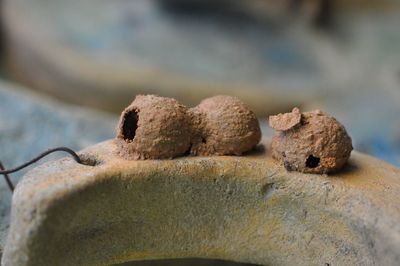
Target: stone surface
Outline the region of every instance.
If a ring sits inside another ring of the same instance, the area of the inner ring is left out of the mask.
[[[18,86],[0,80],[0,159],[7,168],[11,168],[19,165],[31,159],[48,148],[59,146],[65,146],[78,150],[114,136],[114,130],[117,123],[117,117],[112,116],[99,112],[91,111],[87,109],[74,106],[66,105],[33,93]],[[9,221],[11,194],[3,179],[0,175],[0,254],[1,256],[6,231],[9,226]],[[11,175],[13,182],[16,183],[26,170]],[[43,160],[44,161],[65,156],[64,154],[51,155]]]
[[[13,197],[12,224],[2,261],[3,265],[102,265],[144,259],[197,257],[202,258],[214,258],[271,265],[399,265],[400,259],[400,209],[398,202],[400,191],[400,169],[366,155],[354,152],[347,167],[340,173],[331,176],[291,173],[273,162],[265,144],[253,153],[240,157],[184,157],[172,160],[128,161],[112,155],[115,148],[114,139],[83,150],[80,154],[91,165],[79,165],[69,158],[46,163],[29,172],[18,185]]]

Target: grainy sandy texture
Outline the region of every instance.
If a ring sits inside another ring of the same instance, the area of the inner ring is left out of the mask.
[[[187,157],[171,160],[127,161],[113,155],[114,141],[108,141],[86,149],[80,153],[98,164],[94,166],[79,165],[69,158],[44,164],[29,172],[18,185],[13,198],[12,225],[2,262],[5,266],[52,265],[107,265],[131,260],[186,257],[213,258],[270,265],[377,265],[398,266],[400,259],[400,211],[398,201],[400,190],[400,170],[388,164],[355,151],[348,165],[341,173],[329,176],[288,172],[281,166],[275,163],[266,149],[267,142],[257,152],[241,157],[220,156],[214,157]]]
[[[191,153],[195,155],[240,155],[254,148],[259,142],[261,138],[261,132],[258,119],[253,111],[244,103],[236,97],[220,95],[203,100],[197,107],[191,109],[190,112],[192,119],[192,126],[194,130],[194,135],[192,141]]]
[[[140,95],[122,112],[117,130],[117,138],[115,142],[118,147],[116,151],[123,158],[132,160],[147,159],[170,159],[187,154],[198,155],[240,155],[253,149],[259,142],[261,138],[261,132],[258,119],[248,106],[235,97],[222,95],[212,97],[204,100],[197,106],[189,110],[174,99],[150,95]]]
[[[122,112],[117,130],[117,138],[116,142],[119,147],[117,150],[118,154],[124,158],[136,160],[141,159],[160,159],[173,158],[185,154],[190,148],[191,131],[190,124],[190,118],[187,114],[187,108],[179,103],[174,99],[150,95],[138,95],[135,99],[130,106],[129,106]]]
[[[326,113],[318,110],[301,114],[301,122],[298,124],[299,112],[296,108],[291,113],[270,117],[270,125],[277,130],[274,135],[271,144],[272,156],[282,164],[288,171],[297,171],[309,173],[320,173],[318,174],[328,173],[340,170],[345,164],[350,156],[352,149],[352,141],[345,129],[337,120]]]

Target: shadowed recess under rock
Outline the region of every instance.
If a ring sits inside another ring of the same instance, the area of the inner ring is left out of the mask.
[[[153,265],[162,266],[217,266],[256,266],[257,264],[240,263],[228,261],[219,260],[203,259],[171,259],[169,260],[156,260],[140,261],[124,263],[120,264],[116,264],[116,266],[155,266]]]

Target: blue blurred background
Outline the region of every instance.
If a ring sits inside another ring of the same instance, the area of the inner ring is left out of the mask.
[[[265,137],[272,134],[266,123],[268,115],[288,111],[297,106],[304,111],[320,109],[330,113],[345,125],[353,139],[355,148],[400,167],[400,0],[287,0],[283,1],[261,0],[242,1],[238,0],[72,0],[1,0],[0,5],[0,158],[7,167],[18,165],[49,147],[68,146],[77,150],[109,138],[113,138],[119,112],[132,101],[135,95],[151,93],[175,98],[189,106],[194,106],[206,97],[218,94],[237,95],[259,115]],[[0,240],[8,226],[9,195],[4,182],[0,182],[0,228]],[[22,176],[22,172],[12,176],[15,183]]]
[[[290,0],[282,1],[260,0],[245,1],[233,0],[206,1],[194,0],[150,0],[84,1],[3,0],[1,7],[2,42],[1,72],[3,83],[7,81],[32,90],[39,100],[50,101],[49,97],[65,103],[72,109],[77,105],[117,115],[138,93],[151,93],[173,97],[190,106],[197,105],[202,98],[217,94],[238,95],[257,112],[264,127],[265,135],[272,134],[264,123],[269,114],[291,110],[293,106],[299,106],[303,111],[319,108],[332,114],[344,124],[353,138],[356,149],[369,153],[393,164],[400,165],[400,126],[398,113],[400,109],[400,22],[399,1],[393,0],[378,1],[306,0]],[[11,112],[18,124],[27,119],[17,111],[18,102],[7,102],[0,105],[2,115]],[[2,141],[6,141],[5,128],[10,135],[9,114],[1,122]],[[2,84],[3,95],[15,90],[15,85]],[[7,153],[2,156],[8,165],[19,163],[7,157]],[[40,123],[32,124],[25,131],[35,132],[34,127],[43,127]],[[15,139],[14,147],[22,147],[22,140]],[[68,143],[68,138],[77,138],[71,135],[56,144]],[[114,134],[106,129],[106,139]],[[93,137],[93,142],[103,138]],[[68,131],[67,122],[63,127]],[[46,146],[54,143],[42,143]]]

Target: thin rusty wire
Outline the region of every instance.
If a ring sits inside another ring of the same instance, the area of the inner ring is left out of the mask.
[[[14,190],[14,186],[11,180],[9,175],[8,174],[4,174],[4,177],[6,182],[8,186],[12,193]],[[1,161],[0,162],[0,170],[5,170],[5,169]]]
[[[82,164],[82,162],[78,154],[71,149],[66,147],[59,147],[51,149],[50,149],[42,153],[31,160],[15,168],[6,170],[0,161],[0,175],[4,175],[4,177],[11,191],[15,190],[14,189],[14,186],[10,178],[9,174],[19,171],[35,163],[44,157],[52,153],[59,151],[61,151],[69,153],[77,163]]]

